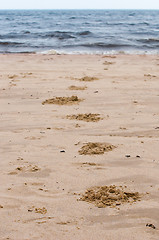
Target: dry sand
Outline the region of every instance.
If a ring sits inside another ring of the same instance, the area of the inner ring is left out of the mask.
[[[111,56],[89,55],[54,55],[0,54],[0,170],[0,240],[95,240],[159,240],[159,234],[159,100],[159,57],[152,55],[123,55]],[[98,114],[104,119],[93,122],[74,119],[68,120],[66,116],[82,116],[87,113]],[[89,148],[93,142],[103,154],[80,154],[80,150],[89,143]],[[57,105],[53,100],[58,99],[70,100],[73,95],[83,100],[75,104]],[[100,143],[115,146],[111,151],[106,151]],[[41,104],[52,98],[54,104]],[[84,80],[84,91],[79,91],[78,87],[83,87]],[[77,88],[68,88],[77,84]]]

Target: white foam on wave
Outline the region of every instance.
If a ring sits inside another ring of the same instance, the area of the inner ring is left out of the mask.
[[[58,51],[54,49],[49,49],[51,50],[41,51],[43,52],[36,52],[39,54],[54,55],[58,55],[63,54]]]
[[[37,52],[37,54],[55,55],[108,55],[106,54],[112,55],[123,54],[127,54],[134,55],[132,54],[139,55],[154,55],[159,54],[159,50],[153,50],[149,51],[143,50],[123,50],[125,51],[117,50],[119,51],[115,50],[99,51],[91,51],[87,50],[87,51],[82,50],[78,50],[74,51],[75,50],[70,51],[66,50],[61,50],[52,49],[44,51],[40,52]]]

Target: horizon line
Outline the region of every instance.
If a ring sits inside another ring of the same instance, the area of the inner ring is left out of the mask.
[[[24,9],[22,8],[16,9],[18,8],[13,9],[11,8],[8,8],[4,9],[0,9],[0,11],[7,10],[14,10],[12,11],[17,10],[104,10],[102,11],[107,10],[133,10],[137,11],[144,10],[152,11],[150,10],[157,11],[159,10],[159,8],[157,9],[139,8],[141,9],[131,8],[106,8],[108,9],[104,8],[53,8],[55,9],[51,8],[50,9],[48,8],[28,8]]]

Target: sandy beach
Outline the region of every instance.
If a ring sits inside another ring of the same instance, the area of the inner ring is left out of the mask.
[[[159,240],[159,235],[159,97],[159,55],[52,55],[34,54],[0,54],[0,61],[0,199],[0,240],[98,240]]]

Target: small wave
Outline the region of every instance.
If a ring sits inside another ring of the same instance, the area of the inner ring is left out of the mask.
[[[0,39],[8,39],[6,38],[10,39],[14,39],[17,38],[17,35],[18,35],[19,38],[19,35],[17,34],[13,33],[7,33],[9,34],[4,34],[0,35]]]
[[[131,13],[127,16],[135,16],[135,15],[134,11],[133,13]]]
[[[82,44],[80,45],[84,47],[95,48],[115,48],[128,47],[129,46],[130,48],[130,45],[124,44],[115,44],[107,43],[109,44],[103,43],[91,43],[93,44],[89,43],[87,44]]]
[[[22,45],[22,43],[14,42],[10,42],[4,41],[6,42],[0,42],[0,45],[5,46],[11,46]]]
[[[77,18],[76,17],[71,17],[68,19],[72,20]]]
[[[72,32],[56,31],[50,33],[48,33],[43,36],[44,37],[54,38],[58,38],[59,40],[68,39],[74,38],[76,37],[72,35],[71,36]]]
[[[113,23],[109,22],[107,22],[104,24],[111,26],[120,26],[124,24],[126,23],[120,22],[111,22]]]
[[[23,31],[24,34],[30,34],[32,32],[25,30],[27,31]]]
[[[144,25],[148,26],[151,25],[147,22],[141,22],[140,25]]]
[[[31,35],[31,32],[26,30],[27,31],[16,32],[12,32],[4,34],[2,34],[0,35],[0,39],[6,39],[4,40],[9,39],[17,39],[26,38],[27,35]]]
[[[90,31],[80,31],[82,32],[78,32],[77,35],[82,36],[86,36],[92,34]]]
[[[157,38],[150,38],[146,39],[140,39],[136,41],[146,44],[144,43],[148,44],[149,42],[149,44],[154,43],[159,43],[159,39]]]

